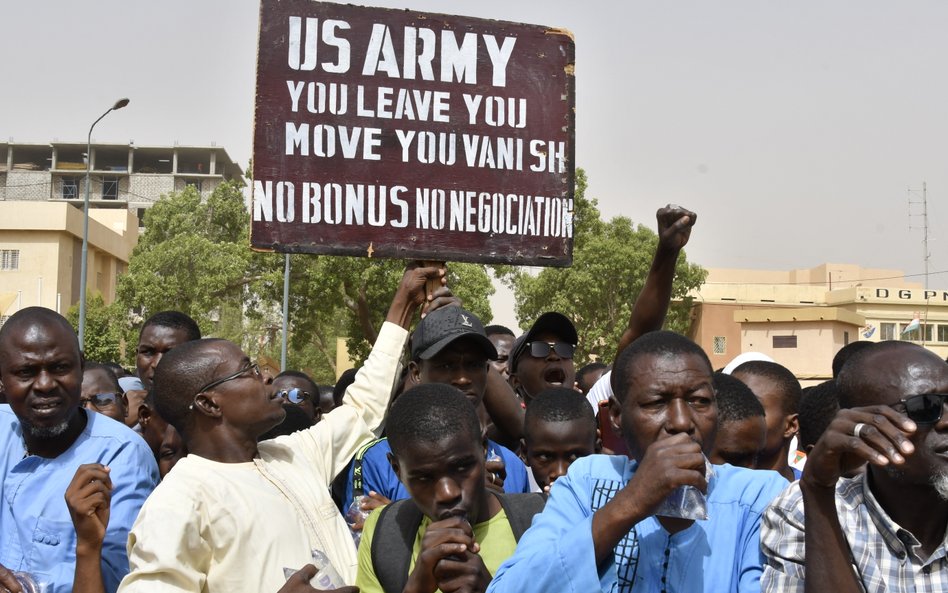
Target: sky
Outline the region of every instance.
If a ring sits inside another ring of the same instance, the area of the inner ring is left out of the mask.
[[[948,289],[948,250],[943,244],[948,223],[948,64],[948,4],[940,0],[899,2],[864,0],[778,2],[771,0],[702,0],[598,2],[543,0],[455,2],[378,0],[370,5],[482,17],[567,28],[576,39],[576,162],[589,176],[587,196],[597,198],[604,217],[622,215],[654,228],[654,210],[669,202],[697,211],[698,221],[687,250],[689,259],[707,267],[770,269],[808,268],[826,262],[899,269],[912,276],[924,272],[922,237],[921,205],[910,206],[927,182],[930,253],[932,288]],[[0,1],[0,55],[4,56],[4,91],[0,97],[0,138],[21,142],[84,141],[90,124],[119,97],[129,97],[130,105],[96,125],[94,141],[161,145],[217,143],[245,168],[251,156],[259,2],[251,0],[74,0]],[[514,325],[508,294],[495,298],[495,321]]]

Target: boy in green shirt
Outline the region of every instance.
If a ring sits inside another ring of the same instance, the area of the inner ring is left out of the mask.
[[[533,515],[542,508],[543,500],[538,494],[506,495],[489,492],[485,484],[486,441],[473,408],[462,393],[451,385],[431,383],[413,388],[397,399],[389,414],[387,431],[392,453],[388,455],[394,471],[411,495],[411,499],[400,501],[377,511],[366,520],[360,545],[357,585],[362,593],[430,593],[459,590],[484,591],[500,564],[513,553],[518,537],[529,525]]]

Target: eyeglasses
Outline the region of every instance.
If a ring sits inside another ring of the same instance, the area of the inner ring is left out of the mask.
[[[575,349],[574,345],[564,342],[556,342],[552,343],[541,341],[533,341],[528,344],[531,356],[538,358],[547,358],[551,352],[555,352],[557,356],[563,359],[572,359]]]
[[[948,400],[948,394],[923,394],[901,399],[900,402],[905,408],[905,413],[914,423],[924,425],[937,423],[942,417],[946,400]]]
[[[114,406],[122,395],[117,393],[99,393],[86,398],[80,398],[79,403],[80,407],[85,407],[86,404],[90,404],[95,408],[100,409]]]
[[[205,392],[226,382],[239,378],[250,370],[254,378],[260,377],[260,372],[259,367],[256,363],[252,363],[242,368],[233,374],[210,382],[201,388],[195,395],[196,396],[205,393]]]
[[[290,389],[285,389],[277,391],[277,395],[290,403],[299,405],[311,398],[309,393],[298,388],[292,388]]]

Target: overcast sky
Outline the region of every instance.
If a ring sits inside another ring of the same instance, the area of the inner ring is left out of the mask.
[[[802,268],[832,262],[901,269],[912,275],[923,272],[922,231],[910,228],[908,192],[927,181],[932,271],[948,270],[948,249],[943,243],[948,222],[948,5],[941,0],[898,2],[874,0],[776,2],[761,0],[676,0],[672,2],[567,2],[563,0],[450,2],[415,0],[372,5],[468,15],[570,28],[576,38],[576,164],[588,171],[590,196],[598,198],[604,215],[624,215],[653,227],[655,208],[671,201],[698,211],[699,221],[687,254],[705,267]],[[251,157],[258,5],[254,0],[80,0],[1,1],[0,54],[4,56],[4,81],[0,104],[0,138],[21,142],[84,141],[89,125],[120,96],[130,97],[130,105],[98,124],[95,141],[146,144],[219,144],[244,168]],[[931,276],[931,287],[948,289],[948,273]]]

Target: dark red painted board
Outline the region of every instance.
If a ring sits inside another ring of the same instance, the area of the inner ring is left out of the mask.
[[[561,29],[465,17],[297,0],[262,0],[261,5],[254,140],[251,245],[258,250],[566,267],[571,263],[574,174],[574,43],[569,33]]]

